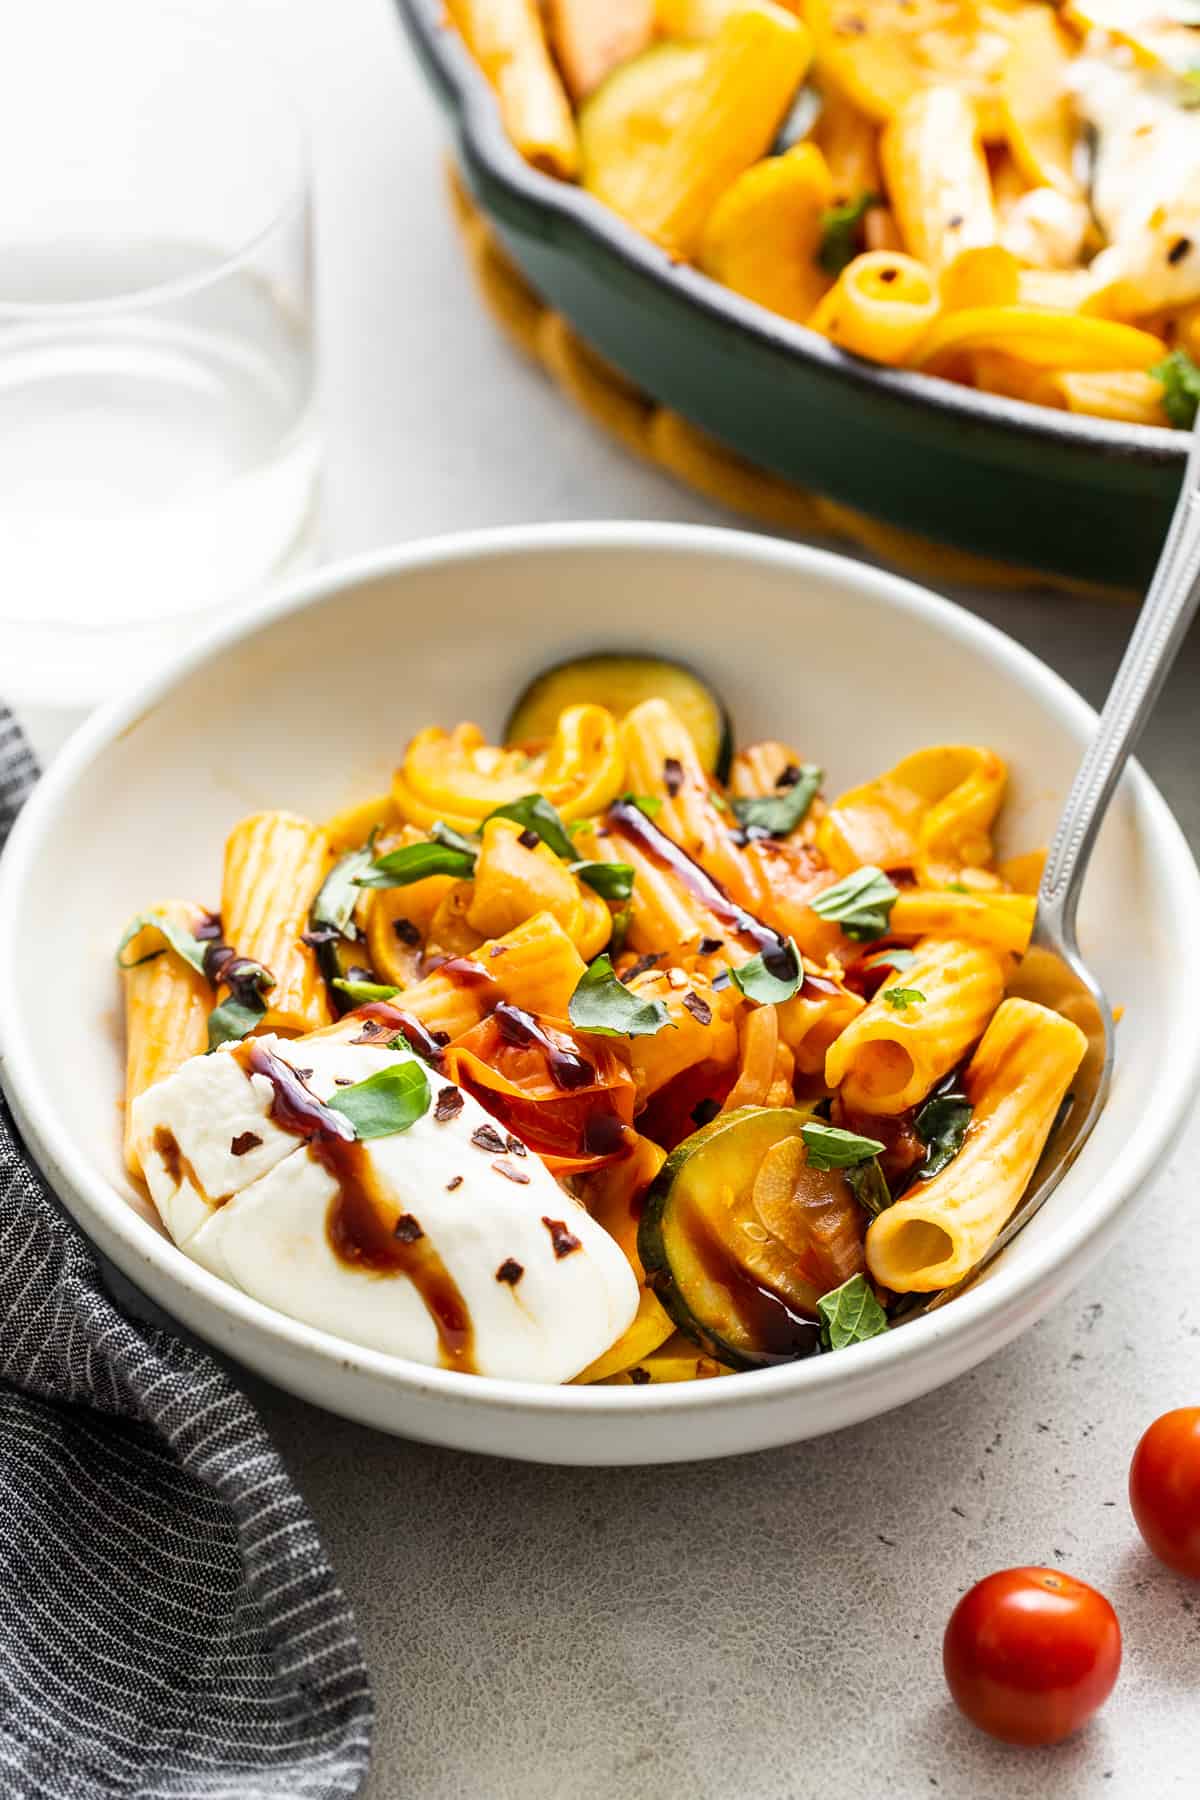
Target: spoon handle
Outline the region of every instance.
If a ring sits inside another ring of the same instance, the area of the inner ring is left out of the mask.
[[[1038,898],[1038,927],[1059,939],[1073,942],[1078,896],[1100,825],[1117,783],[1146,722],[1200,600],[1200,421],[1198,417],[1181,491],[1160,560],[1101,715],[1098,728],[1084,756],[1064,808],[1047,859]]]

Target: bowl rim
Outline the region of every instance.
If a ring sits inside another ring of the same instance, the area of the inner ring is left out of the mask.
[[[820,335],[721,285],[690,264],[675,261],[585,190],[527,164],[506,134],[492,89],[448,20],[443,0],[395,0],[413,32],[418,35],[458,113],[464,142],[492,179],[511,196],[575,230],[638,273],[668,290],[676,289],[698,310],[768,347],[822,368],[849,388],[870,389],[972,426],[985,422],[1001,435],[1021,442],[1089,449],[1102,459],[1159,467],[1183,464],[1191,435],[1171,427],[1145,426],[1067,412],[965,386],[927,374],[879,365],[841,350]]]
[[[276,590],[184,649],[91,717],[65,745],[20,812],[0,864],[0,1076],[39,1167],[81,1225],[120,1245],[126,1274],[149,1262],[168,1291],[178,1286],[211,1309],[214,1339],[222,1317],[318,1366],[352,1372],[444,1402],[511,1413],[673,1413],[766,1402],[813,1401],[830,1391],[850,1396],[875,1386],[888,1370],[936,1359],[942,1346],[958,1348],[958,1368],[1008,1320],[1011,1334],[1036,1313],[1037,1290],[1069,1277],[1070,1264],[1089,1239],[1109,1232],[1181,1129],[1200,1081],[1200,1012],[1188,1013],[1172,1044],[1153,1107],[1104,1170],[1092,1172],[1088,1204],[1066,1215],[1023,1265],[998,1262],[987,1281],[901,1330],[837,1353],[739,1375],[737,1380],[626,1387],[545,1386],[497,1377],[470,1378],[362,1347],[274,1310],[194,1263],[136,1209],[56,1124],[56,1109],[22,1023],[17,981],[21,952],[15,927],[25,881],[75,783],[103,752],[167,699],[177,685],[292,615],[337,605],[342,595],[376,581],[507,556],[601,552],[698,554],[741,566],[748,561],[852,587],[870,602],[917,617],[985,658],[1002,678],[1033,692],[1059,724],[1088,732],[1097,718],[1092,708],[1046,664],[997,628],[913,582],[825,550],[717,527],[630,521],[501,527],[416,540],[334,563]],[[1171,895],[1178,942],[1172,945],[1182,990],[1200,979],[1200,874],[1179,825],[1141,765],[1132,762],[1125,778],[1135,803],[1139,833]]]

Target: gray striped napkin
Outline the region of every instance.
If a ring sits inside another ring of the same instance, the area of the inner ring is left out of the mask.
[[[353,1621],[310,1518],[248,1400],[203,1350],[124,1316],[112,1306],[85,1240],[62,1214],[25,1154],[0,1096],[0,1796],[20,1800],[339,1800],[358,1791],[368,1760],[373,1703]],[[11,714],[0,704],[0,847],[36,776],[36,763]]]

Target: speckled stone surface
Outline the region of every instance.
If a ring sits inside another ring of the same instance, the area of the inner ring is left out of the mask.
[[[727,1463],[629,1471],[548,1470],[469,1458],[385,1439],[256,1385],[265,1416],[315,1511],[360,1617],[380,1715],[368,1800],[1005,1800],[1155,1800],[1200,1794],[1200,1591],[1156,1566],[1141,1549],[1125,1506],[1125,1468],[1140,1429],[1166,1407],[1200,1399],[1200,1235],[1197,1231],[1198,1122],[1153,1185],[1135,1225],[1072,1300],[987,1365],[909,1408],[823,1441]],[[613,450],[504,349],[479,313],[443,208],[440,125],[403,49],[385,0],[206,0],[238,40],[267,50],[300,96],[313,130],[327,423],[326,549],[338,555],[419,533],[516,520],[619,516],[716,520],[717,512]],[[1033,1560],[1060,1565],[1104,1588],[1120,1612],[1127,1646],[1121,1682],[1102,1718],[1078,1740],[1051,1752],[1018,1752],[982,1740],[948,1705],[940,1675],[940,1632],[960,1591],[991,1569]],[[1035,649],[1094,701],[1102,697],[1129,627],[1130,612],[1114,605],[1016,593],[956,596]],[[1200,842],[1200,642],[1193,636],[1147,737],[1145,758],[1195,844]],[[30,721],[47,750],[70,722],[44,713]]]

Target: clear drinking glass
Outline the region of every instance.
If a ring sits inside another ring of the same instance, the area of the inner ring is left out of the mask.
[[[199,5],[39,0],[9,34],[0,69],[0,390],[0,692],[10,699],[80,705],[116,687],[212,614],[303,556],[312,539],[318,458],[314,394],[308,190],[304,137],[290,105],[235,46],[214,36]]]

